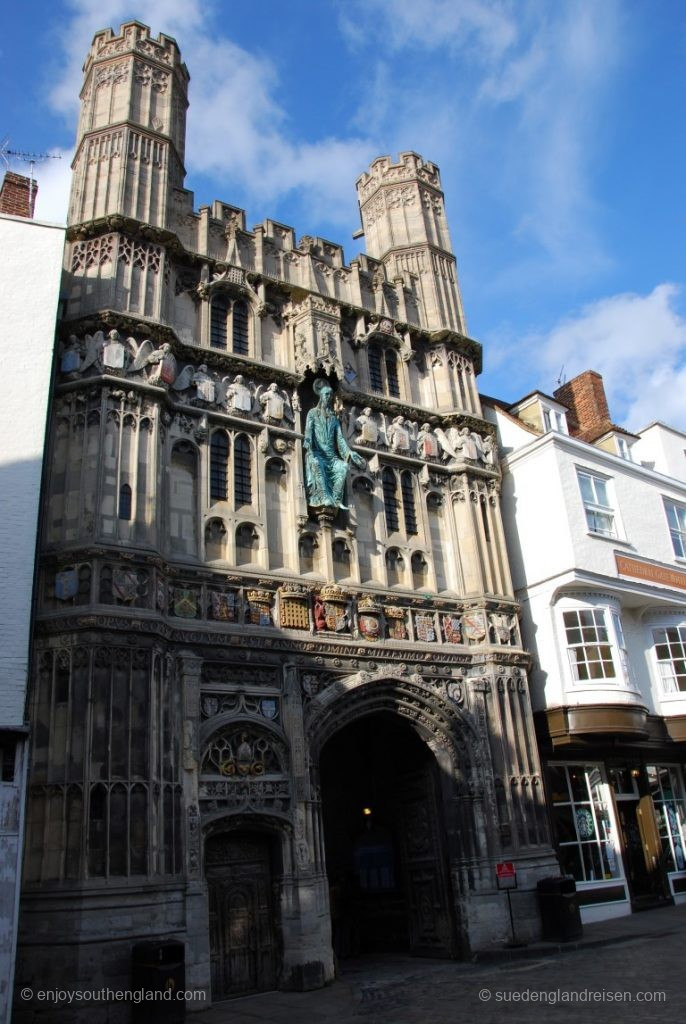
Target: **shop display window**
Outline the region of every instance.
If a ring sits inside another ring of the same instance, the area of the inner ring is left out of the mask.
[[[671,766],[648,765],[646,769],[650,794],[654,802],[666,871],[686,871],[685,815],[684,794],[681,771],[678,767]]]
[[[621,867],[615,847],[607,788],[601,777],[600,765],[557,764],[549,766],[548,782],[553,824],[558,845],[561,866],[564,873],[573,875],[578,882],[588,882],[608,880],[621,876]]]

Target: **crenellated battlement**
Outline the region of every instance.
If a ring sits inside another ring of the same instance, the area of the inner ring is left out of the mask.
[[[187,69],[181,58],[180,50],[176,41],[173,37],[160,33],[156,39],[151,36],[149,27],[137,21],[131,21],[121,25],[118,36],[111,28],[104,29],[96,34],[83,67],[84,75],[87,75],[93,62],[122,56],[132,52],[149,59],[153,59],[163,65],[180,69],[187,81],[190,77]]]
[[[363,173],[357,180],[356,185],[360,201],[364,202],[381,184],[397,183],[419,179],[429,185],[441,190],[441,185],[439,169],[434,163],[424,160],[420,155],[413,151],[407,151],[399,154],[397,163],[393,163],[391,157],[387,155],[378,157],[371,163],[369,171]]]

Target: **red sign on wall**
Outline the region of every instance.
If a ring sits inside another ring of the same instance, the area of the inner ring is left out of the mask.
[[[517,884],[516,877],[516,871],[514,862],[498,862],[496,865],[496,876],[497,884],[499,889],[512,888],[516,888]]]

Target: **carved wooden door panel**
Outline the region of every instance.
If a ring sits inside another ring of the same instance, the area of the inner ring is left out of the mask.
[[[258,838],[227,834],[210,838],[207,843],[205,861],[209,903],[212,997],[216,1000],[251,992],[268,991],[276,986],[276,950],[273,925],[271,868],[268,843]]]
[[[407,895],[410,948],[413,955],[424,956],[451,957],[455,955],[455,939],[446,854],[436,779],[433,771],[426,767],[423,771],[404,775],[399,779],[401,838],[401,857]]]

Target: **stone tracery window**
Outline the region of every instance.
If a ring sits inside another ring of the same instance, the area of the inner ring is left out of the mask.
[[[417,535],[418,529],[415,504],[413,474],[408,470],[402,472],[401,477],[401,489],[405,530],[408,536]]]
[[[119,499],[118,518],[122,520],[131,520],[132,516],[132,494],[131,487],[125,483],[120,486]]]
[[[215,295],[211,302],[210,311],[210,347],[226,350],[227,347],[228,333],[227,327],[229,314],[229,303],[225,296],[221,295]]]
[[[400,503],[398,495],[398,485],[396,476],[393,470],[387,467],[383,470],[382,477],[382,481],[385,515],[387,531],[390,534],[400,531],[400,519],[399,515]]]
[[[391,348],[383,348],[378,344],[373,342],[368,345],[368,364],[370,388],[375,393],[388,395],[394,398],[401,398],[401,388],[397,353]]]
[[[247,303],[243,300],[238,300],[234,302],[232,312],[232,346],[234,354],[249,355],[249,315]]]
[[[178,691],[169,684],[170,665],[149,649],[83,647],[41,651],[33,696],[35,728],[27,825],[27,877],[29,881],[177,874],[181,871],[181,802],[179,742],[180,714]],[[151,721],[161,722],[159,745],[150,744]]]
[[[210,502],[226,501],[228,497],[228,469],[229,441],[226,432],[222,430],[217,430],[212,433],[210,443]]]
[[[232,723],[218,732],[212,737],[203,754],[201,772],[206,775],[221,775],[228,778],[246,778],[283,773],[285,769],[285,745],[275,736],[248,723]]]
[[[229,338],[231,342],[231,351],[236,354],[247,356],[250,352],[250,309],[248,304],[244,299],[240,298],[233,300],[225,294],[220,293],[213,296],[210,306],[210,347],[226,351],[229,346]]]
[[[252,469],[251,446],[249,438],[245,434],[240,434],[235,438],[234,447],[234,498],[236,508],[252,504]]]

